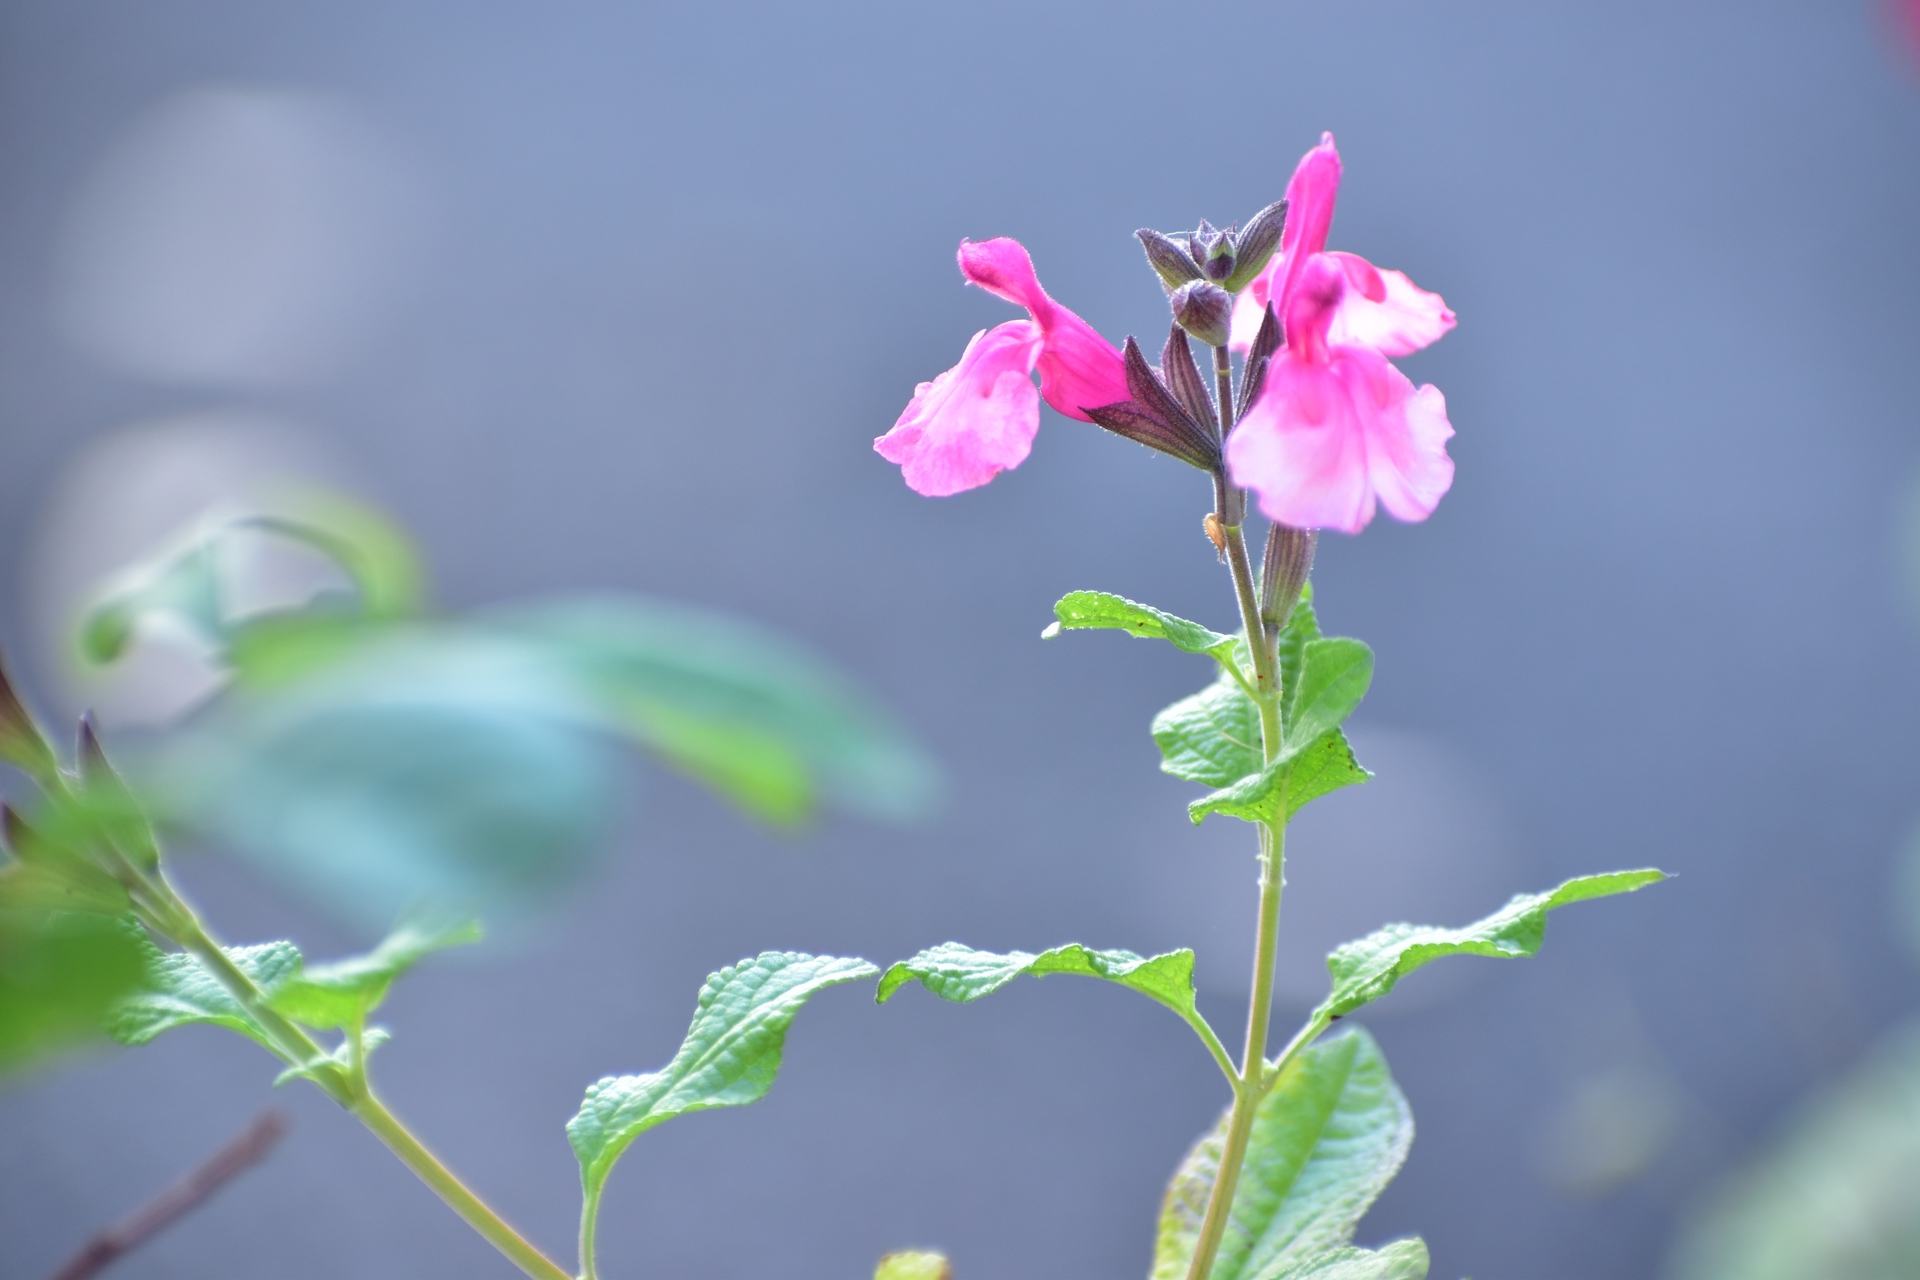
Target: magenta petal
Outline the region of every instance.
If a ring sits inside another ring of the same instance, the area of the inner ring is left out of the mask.
[[[1044,342],[1038,362],[1043,398],[1059,413],[1083,421],[1091,421],[1083,409],[1098,408],[1130,399],[1123,356],[1085,321],[1065,307],[1053,303],[1053,323],[1045,328]]]
[[[957,254],[958,265],[967,281],[1005,300],[1027,308],[1043,329],[1050,323],[1055,305],[1040,285],[1029,253],[1018,241],[1004,236],[982,242],[962,241]]]
[[[1332,347],[1325,363],[1300,359],[1289,347],[1277,353],[1260,396],[1227,443],[1226,458],[1235,484],[1257,491],[1261,510],[1271,519],[1296,528],[1326,528],[1357,534],[1373,517],[1377,503],[1402,520],[1420,520],[1430,514],[1451,483],[1453,466],[1444,449],[1452,432],[1439,391],[1429,386],[1417,389],[1381,355],[1368,348]]]
[[[1366,268],[1383,288],[1380,298],[1350,289],[1330,327],[1329,340],[1335,344],[1368,346],[1387,356],[1403,356],[1428,346],[1454,327],[1457,319],[1439,295],[1418,288],[1401,272],[1375,268],[1353,255],[1339,253],[1328,255],[1342,259],[1352,280],[1355,262]]]
[[[986,484],[1001,471],[1018,466],[1027,457],[1038,426],[1040,400],[1030,377],[1042,343],[1038,327],[1029,321],[1011,321],[973,336],[958,365],[919,387],[893,428],[874,442],[875,451],[900,466],[909,487],[926,496],[946,496]]]

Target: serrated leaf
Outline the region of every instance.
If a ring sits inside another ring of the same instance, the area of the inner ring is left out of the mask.
[[[1275,762],[1259,772],[1188,804],[1189,817],[1197,825],[1214,812],[1256,823],[1269,821],[1277,815],[1284,797],[1286,818],[1290,818],[1309,802],[1331,792],[1372,778],[1371,772],[1359,765],[1343,732],[1336,727],[1305,748]]]
[[[1415,1237],[1392,1242],[1377,1250],[1346,1248],[1317,1255],[1277,1273],[1264,1273],[1249,1280],[1423,1280],[1428,1275],[1430,1264],[1428,1251],[1422,1239]]]
[[[1633,891],[1667,878],[1664,872],[1650,868],[1572,878],[1549,892],[1514,897],[1502,910],[1458,930],[1396,923],[1337,948],[1327,959],[1333,990],[1317,1012],[1337,1018],[1387,994],[1401,977],[1436,959],[1452,955],[1476,955],[1505,958],[1534,956],[1543,941],[1547,912],[1570,903]]]
[[[794,1016],[809,997],[828,986],[875,975],[879,970],[865,960],[781,952],[767,952],[711,975],[700,993],[696,1014],[680,1050],[664,1069],[649,1074],[606,1077],[591,1086],[566,1132],[579,1160],[588,1197],[595,1201],[613,1164],[636,1137],[666,1120],[705,1109],[748,1104],[767,1094],[780,1066],[785,1036]]]
[[[1329,1250],[1349,1244],[1355,1226],[1403,1163],[1413,1136],[1412,1114],[1373,1038],[1358,1028],[1300,1051],[1259,1105],[1228,1224],[1210,1280],[1275,1280]],[[1216,1126],[1192,1149],[1169,1184],[1160,1218],[1151,1280],[1184,1280],[1225,1145],[1226,1114]]]
[[[356,1026],[383,1001],[392,982],[428,954],[441,948],[475,942],[481,937],[478,923],[470,920],[446,923],[404,921],[377,948],[366,954],[305,969],[282,984],[269,1002],[275,1010],[309,1027],[328,1029]]]
[[[1284,732],[1281,759],[1290,758],[1344,723],[1366,694],[1375,662],[1371,649],[1359,640],[1336,637],[1312,639],[1303,644],[1294,685],[1285,688],[1286,700],[1282,715]]]
[[[1314,595],[1312,583],[1304,584],[1302,594],[1277,640],[1276,653],[1283,694],[1291,691],[1298,684],[1303,652],[1307,644],[1321,637],[1313,600]]]
[[[269,1037],[196,957],[184,952],[164,953],[142,934],[137,940],[145,963],[139,987],[116,1000],[106,1013],[107,1034],[123,1045],[141,1045],[170,1029],[194,1023],[213,1023],[239,1032],[277,1053]],[[303,958],[291,942],[278,941],[259,945],[224,948],[229,959],[271,999],[281,986],[298,975]]]
[[[1147,958],[1126,950],[1096,950],[1072,943],[1036,954],[1017,952],[1001,954],[980,951],[952,941],[924,950],[913,958],[890,965],[880,980],[876,1000],[883,1004],[905,983],[917,980],[939,998],[965,1004],[997,990],[1021,975],[1071,974],[1105,979],[1144,994],[1188,1018],[1196,1012],[1193,979],[1194,953],[1185,949]]]
[[[1141,638],[1165,639],[1184,652],[1215,657],[1225,663],[1230,659],[1236,637],[1215,632],[1201,625],[1113,594],[1090,591],[1076,591],[1064,596],[1055,606],[1056,621],[1043,631],[1043,638],[1053,638],[1065,629],[1119,629]]]
[[[1223,670],[1210,686],[1165,708],[1153,719],[1152,734],[1163,755],[1161,767],[1165,773],[1214,787],[1224,787],[1262,770],[1261,729],[1258,709],[1233,677]]]

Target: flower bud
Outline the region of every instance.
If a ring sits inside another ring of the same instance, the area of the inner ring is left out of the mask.
[[[1190,282],[1176,289],[1170,297],[1170,305],[1176,322],[1188,333],[1200,341],[1214,347],[1227,345],[1233,303],[1231,295],[1218,285],[1202,280]]]
[[[1262,567],[1262,583],[1260,609],[1263,625],[1271,632],[1276,632],[1285,626],[1310,576],[1317,543],[1317,531],[1297,529],[1277,523],[1270,526]]]
[[[1284,199],[1266,207],[1254,215],[1239,234],[1236,243],[1236,260],[1230,274],[1225,278],[1224,285],[1230,292],[1238,292],[1254,279],[1265,267],[1280,243],[1289,206]]]
[[[1154,230],[1143,228],[1134,233],[1142,244],[1149,262],[1168,290],[1175,289],[1188,282],[1202,278],[1200,270],[1183,246],[1170,238]]]
[[[1223,281],[1233,274],[1236,260],[1236,248],[1234,236],[1230,231],[1217,230],[1203,219],[1190,240],[1190,252],[1206,278],[1215,282]]]
[[[44,780],[58,771],[57,762],[43,736],[12,688],[4,669],[0,666],[0,760],[13,764],[37,779]]]

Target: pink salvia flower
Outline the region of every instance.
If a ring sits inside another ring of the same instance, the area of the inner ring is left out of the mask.
[[[1335,344],[1369,346],[1387,356],[1403,356],[1428,346],[1456,325],[1455,317],[1439,295],[1419,289],[1401,272],[1379,269],[1355,254],[1335,253],[1345,270],[1350,285],[1331,325],[1328,339]],[[1303,157],[1287,188],[1289,211],[1280,249],[1264,270],[1239,295],[1233,319],[1231,345],[1243,353],[1250,345],[1268,302],[1284,313],[1282,298],[1310,256],[1324,253],[1341,176],[1341,162],[1331,134],[1324,134],[1322,142]]]
[[[957,256],[965,280],[1029,310],[1030,321],[1011,321],[974,336],[958,365],[920,387],[892,429],[874,442],[877,453],[901,466],[907,485],[925,496],[946,496],[980,486],[1026,459],[1038,427],[1040,398],[1066,416],[1091,422],[1084,410],[1129,400],[1122,355],[1079,316],[1051,299],[1041,287],[1026,249],[1013,239],[999,238],[980,243],[963,241]],[[1030,376],[1038,371],[1041,387],[1036,395]]]
[[[1451,484],[1454,469],[1444,444],[1453,433],[1442,394],[1430,384],[1417,388],[1374,347],[1332,341],[1332,324],[1352,291],[1346,267],[1331,254],[1303,255],[1282,303],[1286,345],[1274,354],[1261,392],[1226,443],[1226,461],[1235,484],[1256,491],[1263,514],[1293,528],[1359,532],[1374,516],[1377,503],[1402,520],[1416,521],[1429,516]]]

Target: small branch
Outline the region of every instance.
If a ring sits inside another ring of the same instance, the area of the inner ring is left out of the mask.
[[[88,1280],[121,1256],[132,1251],[210,1199],[228,1183],[265,1158],[284,1135],[289,1123],[279,1110],[269,1109],[262,1111],[244,1131],[122,1221],[98,1233],[53,1276],[51,1280]]]

